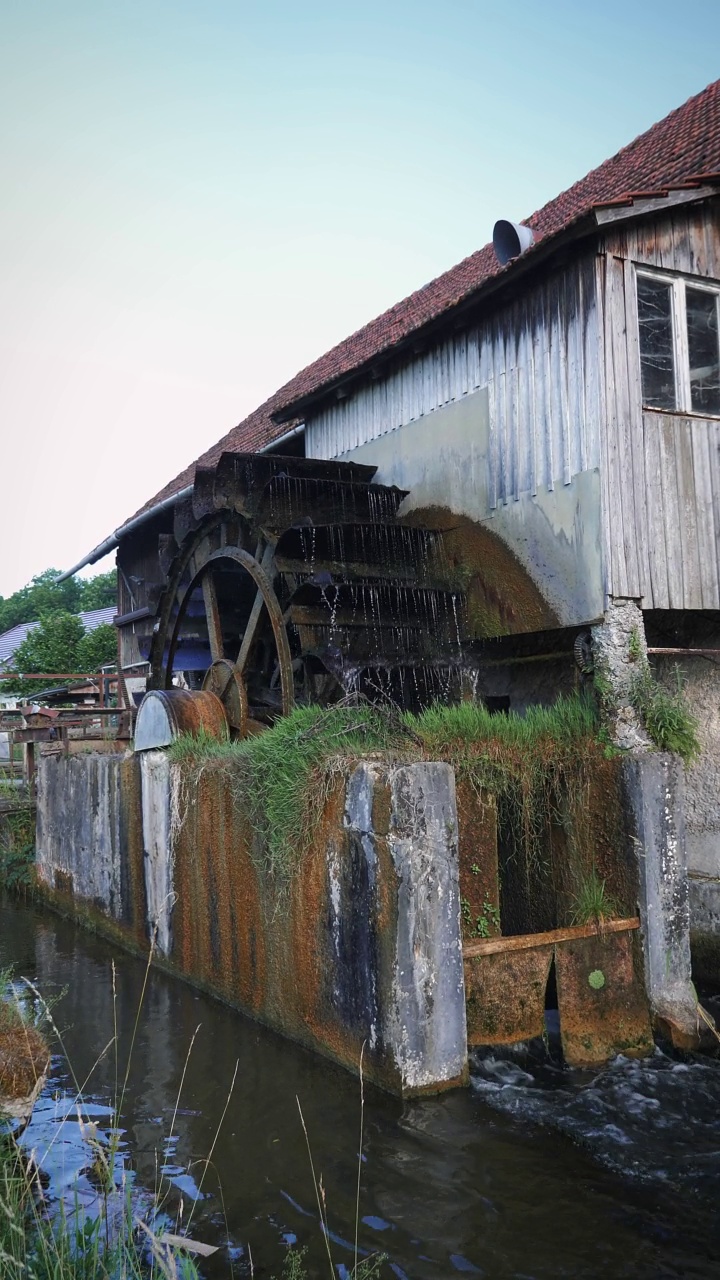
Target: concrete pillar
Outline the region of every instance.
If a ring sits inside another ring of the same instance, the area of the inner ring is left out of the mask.
[[[683,767],[679,759],[671,754],[655,752],[628,756],[622,763],[623,777],[631,835],[635,848],[639,873],[639,907],[642,933],[646,989],[656,1024],[678,1048],[692,1048],[698,1044],[698,1025],[696,1001],[691,979],[689,899],[685,844]]]
[[[170,956],[172,948],[172,910],[175,902],[172,828],[173,794],[172,767],[166,753],[159,750],[146,750],[140,753],[143,846],[144,852],[144,873],[147,908],[147,922],[150,938],[154,940],[156,949],[165,959]]]
[[[378,935],[377,969],[372,985],[373,1020],[367,1037],[371,1051],[377,1046],[391,1071],[393,1089],[404,1095],[435,1091],[465,1082],[467,1075],[467,1042],[460,906],[458,838],[454,772],[446,763],[418,763],[392,769],[368,762],[358,766],[348,781],[344,822],[363,850]]]
[[[619,747],[635,751],[649,749],[652,744],[631,701],[632,683],[647,665],[647,647],[642,613],[636,601],[631,599],[612,598],[608,603],[603,623],[591,629],[595,686],[598,693],[602,711],[612,738]]]
[[[390,777],[391,813],[388,844],[397,877],[396,955],[392,984],[392,998],[384,1030],[406,1089],[416,1090],[465,1077],[467,1070],[467,1040],[460,907],[458,842],[454,771],[445,763],[420,763],[395,770]]]

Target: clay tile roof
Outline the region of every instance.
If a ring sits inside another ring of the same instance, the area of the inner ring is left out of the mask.
[[[720,79],[680,106],[586,176],[524,220],[534,231],[536,246],[564,232],[598,206],[631,203],[633,198],[661,195],[672,189],[720,177]],[[415,332],[472,295],[501,272],[511,273],[514,264],[501,268],[489,243],[351,335],[303,370],[158,493],[141,511],[145,511],[192,482],[196,465],[212,466],[224,451],[254,451],[276,439],[293,425],[286,413],[295,403],[392,349]],[[273,419],[282,412],[285,420],[281,425]]]

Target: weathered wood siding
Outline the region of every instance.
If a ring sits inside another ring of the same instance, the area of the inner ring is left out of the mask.
[[[644,608],[720,609],[720,419],[642,409],[635,274],[636,264],[720,281],[720,216],[716,202],[644,220],[607,234],[604,257],[598,259],[599,294],[602,300],[607,430],[602,469],[604,543],[610,594],[640,598]]]
[[[499,309],[486,320],[407,361],[381,379],[367,381],[355,394],[307,418],[307,455],[323,458],[341,457],[357,447],[416,420],[487,385],[490,415],[489,472],[490,507],[517,500],[521,494],[570,484],[573,475],[599,466],[603,391],[599,355],[601,340],[594,253],[551,275],[510,304]]]

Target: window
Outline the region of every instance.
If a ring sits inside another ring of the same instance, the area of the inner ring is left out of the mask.
[[[720,416],[720,290],[694,282],[638,271],[637,292],[643,405],[653,408]]]

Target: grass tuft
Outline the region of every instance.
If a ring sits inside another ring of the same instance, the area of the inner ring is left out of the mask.
[[[697,733],[697,721],[687,705],[684,695],[679,670],[675,669],[677,682],[675,691],[669,690],[655,679],[647,665],[634,680],[631,691],[631,702],[642,719],[649,736],[658,749],[678,754],[686,765],[690,765],[700,752],[700,744]]]
[[[572,902],[572,924],[577,925],[597,924],[601,928],[606,921],[618,916],[619,910],[615,901],[606,888],[606,884],[594,869],[580,880]]]
[[[228,771],[236,804],[248,811],[261,837],[265,868],[280,883],[287,882],[298,855],[304,850],[327,797],[330,762],[341,760],[345,766],[369,754],[394,750],[407,735],[397,717],[393,718],[370,706],[321,708],[313,706],[295,709],[289,716],[280,718],[271,730],[248,739],[229,743],[205,736],[178,738],[169,748],[170,759],[183,764],[186,784],[212,762]]]

